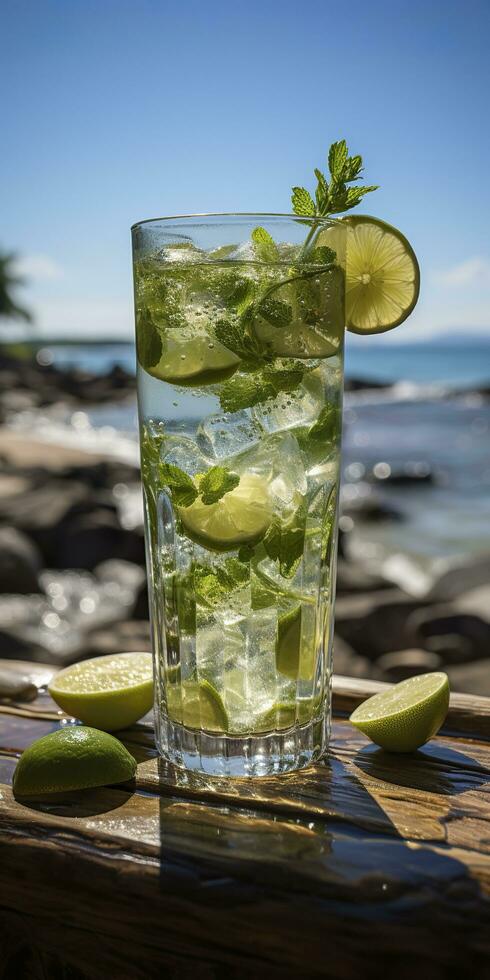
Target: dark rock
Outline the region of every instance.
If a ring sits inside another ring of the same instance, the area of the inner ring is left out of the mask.
[[[384,578],[363,568],[359,562],[349,561],[339,556],[337,567],[337,593],[362,593],[391,587],[391,583],[387,582]]]
[[[355,521],[367,523],[378,523],[390,521],[395,521],[399,522],[404,520],[404,514],[397,508],[383,500],[372,496],[364,497],[362,497],[344,500],[342,504],[342,514],[350,517]]]
[[[41,556],[35,545],[20,531],[12,527],[0,527],[0,592],[6,592],[22,594],[36,593],[40,591],[38,579],[38,574],[42,566]]]
[[[374,661],[382,654],[398,650],[405,650],[420,645],[415,642],[415,631],[410,622],[410,615],[420,608],[420,601],[411,599],[397,588],[383,590],[359,595],[340,596],[336,604],[335,624],[337,633],[357,652]]]
[[[368,659],[358,654],[339,636],[335,636],[333,647],[333,669],[336,674],[353,677],[372,677],[372,665]]]
[[[464,693],[483,696],[490,696],[490,658],[486,658],[474,663],[464,665],[450,666],[447,671],[449,678],[452,690]]]
[[[345,391],[349,392],[353,391],[354,392],[364,390],[380,390],[392,387],[392,382],[377,381],[368,379],[356,378],[346,378],[345,383]]]
[[[141,621],[129,621],[116,624],[111,629],[95,631],[88,639],[87,652],[88,656],[111,655],[123,652],[151,652],[151,644],[149,624]]]
[[[383,655],[376,661],[376,667],[379,672],[380,679],[395,683],[410,677],[427,672],[440,670],[443,666],[442,658],[434,653],[418,649],[389,652]]]
[[[466,663],[473,659],[473,647],[471,642],[464,636],[453,633],[445,634],[442,633],[429,636],[425,639],[425,646],[428,651],[433,652],[439,655],[445,665]]]
[[[38,693],[38,689],[36,685],[27,674],[20,669],[16,670],[11,667],[8,671],[0,666],[0,699],[3,700],[29,702],[35,699]]]
[[[416,611],[409,619],[409,629],[412,630],[420,645],[426,647],[428,643],[433,643],[434,636],[456,635],[464,639],[467,659],[478,659],[487,657],[490,649],[490,615],[488,594],[490,587],[471,591],[453,603],[434,606]]]
[[[136,596],[135,603],[133,609],[133,617],[137,620],[142,620],[146,621],[149,620],[149,602],[147,580],[146,574],[145,579],[141,584]]]
[[[143,535],[140,531],[130,530],[121,527],[117,515],[105,509],[97,508],[85,514],[79,515],[63,522],[63,533],[59,537],[56,555],[56,567],[93,569],[102,562],[110,558],[115,558],[142,565],[144,561],[144,546]]]
[[[490,583],[490,554],[484,555],[455,563],[444,571],[435,582],[427,595],[427,599],[433,602],[458,599],[462,594]]]
[[[375,466],[371,473],[371,479],[383,484],[410,488],[422,485],[431,485],[436,482],[435,475],[430,465],[423,461],[418,461],[414,462],[407,462],[399,469],[390,469],[389,474],[382,471],[377,472]]]

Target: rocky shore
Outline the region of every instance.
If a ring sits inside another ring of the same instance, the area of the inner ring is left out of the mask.
[[[64,449],[0,427],[0,658],[48,662],[61,667],[86,657],[120,651],[150,649],[141,508],[128,506],[140,494],[139,473],[134,466],[81,451],[75,445]],[[345,499],[340,545],[336,620],[335,671],[340,674],[394,681],[428,670],[447,669],[454,690],[490,695],[490,555],[447,566],[415,593],[405,590],[358,555],[353,559],[346,529],[402,519],[396,508],[377,496],[373,477],[373,489],[362,501]],[[75,408],[118,401],[134,394],[134,378],[118,367],[103,377],[79,371],[65,371],[0,355],[0,421],[23,408],[38,408],[63,402]],[[383,475],[383,489],[390,483],[410,494],[422,482],[429,485],[434,475],[423,465]],[[350,382],[359,391],[362,383]]]

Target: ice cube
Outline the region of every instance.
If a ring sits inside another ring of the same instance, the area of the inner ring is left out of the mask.
[[[302,454],[297,440],[291,431],[285,431],[263,436],[255,447],[229,460],[228,465],[240,475],[247,473],[255,473],[261,475],[267,483],[274,511],[290,510],[298,505],[300,496],[304,496],[307,490],[307,482]]]
[[[295,391],[291,392],[279,393],[277,397],[266,401],[252,409],[252,415],[258,425],[270,432],[282,431],[297,426],[309,426],[317,419],[325,403],[324,382],[320,368],[306,375],[303,381]]]
[[[176,436],[167,436],[162,444],[160,455],[163,462],[172,464],[177,466],[189,475],[194,476],[199,473],[206,472],[213,463],[200,449],[192,439],[186,436]]]
[[[198,427],[196,439],[199,449],[209,458],[215,460],[221,460],[234,455],[257,444],[263,431],[258,423],[245,410],[230,414],[219,414],[211,415],[204,419]]]

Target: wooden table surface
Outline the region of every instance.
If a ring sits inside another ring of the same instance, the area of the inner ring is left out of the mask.
[[[454,695],[444,732],[413,756],[384,755],[348,724],[346,714],[382,684],[337,677],[334,683],[334,723],[330,757],[322,764],[282,777],[248,780],[211,779],[178,771],[156,757],[151,724],[141,723],[121,736],[139,763],[135,787],[102,789],[58,797],[33,805],[20,804],[12,796],[11,781],[18,756],[33,740],[57,728],[60,715],[45,693],[29,704],[0,704],[0,980],[139,980],[157,978],[204,980],[336,978],[377,980],[392,970],[396,979],[490,978],[490,699]]]

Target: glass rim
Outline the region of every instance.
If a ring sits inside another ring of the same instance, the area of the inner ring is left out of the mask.
[[[346,227],[341,218],[336,218],[329,216],[299,215],[289,212],[199,212],[195,213],[170,215],[139,220],[130,225],[130,230],[132,231],[146,224],[204,218],[279,218],[293,220],[296,222],[303,222],[307,221],[319,224],[331,224]]]

